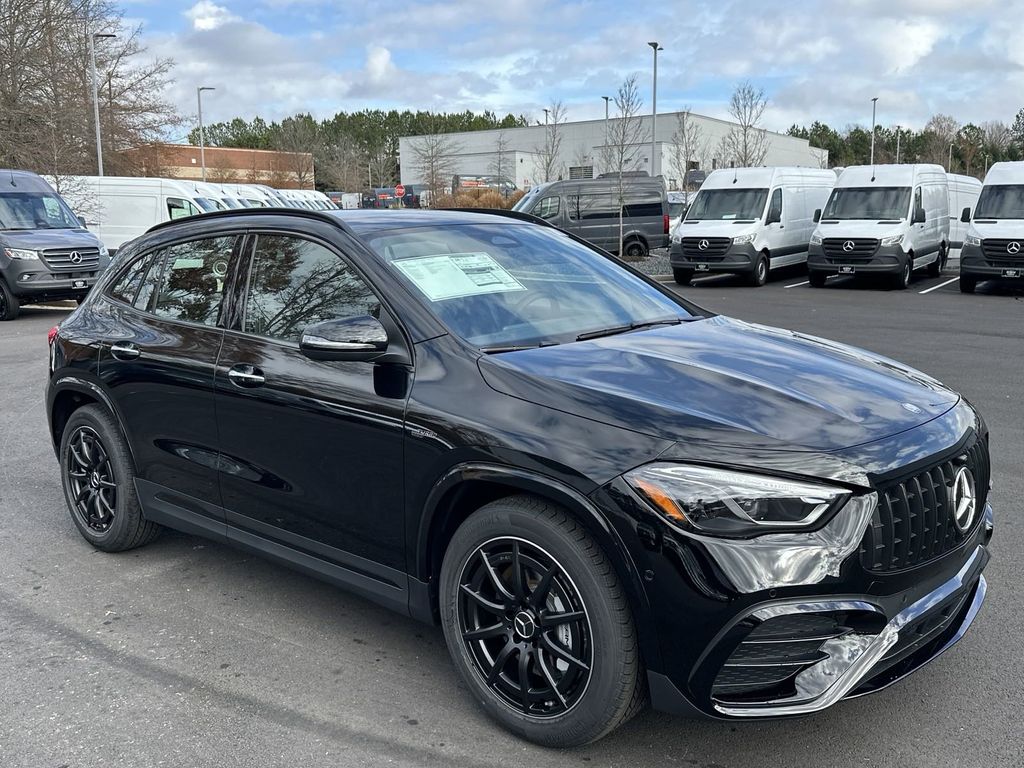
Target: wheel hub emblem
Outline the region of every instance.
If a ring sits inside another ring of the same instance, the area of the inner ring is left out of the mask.
[[[536,623],[534,618],[528,611],[520,611],[514,618],[514,626],[516,633],[521,639],[526,640],[532,638],[536,630]]]
[[[80,264],[83,259],[82,255],[77,251],[72,251],[69,255],[69,261],[74,264]]]
[[[702,251],[706,250],[709,246],[709,241],[705,239],[699,240],[698,248]]]
[[[853,251],[855,247],[855,243],[851,240],[848,240],[844,242],[842,247],[844,252],[849,252]]]
[[[951,493],[954,516],[954,521],[959,531],[963,533],[970,529],[976,513],[976,495],[975,480],[972,472],[966,467],[961,467],[955,477]]]
[[[95,488],[99,488],[100,484],[100,477],[98,472],[95,471],[91,473],[89,482],[91,487]]]
[[[1016,254],[1020,252],[1021,248],[1021,243],[1017,241],[1013,241],[1008,243],[1006,247],[1007,252],[1011,254]]]

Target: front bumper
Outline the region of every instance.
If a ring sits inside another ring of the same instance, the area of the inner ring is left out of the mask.
[[[680,243],[672,243],[670,251],[670,263],[673,270],[688,270],[697,273],[742,273],[751,272],[755,269],[759,253],[751,242],[739,245],[731,244],[724,254],[711,256],[689,255],[684,254]]]
[[[856,274],[861,273],[898,275],[909,257],[902,249],[900,245],[888,246],[879,246],[869,258],[845,258],[833,256],[826,256],[821,244],[811,244],[809,250],[807,266],[809,271],[827,274]]]
[[[100,271],[61,273],[23,269],[15,270],[10,268],[4,272],[4,277],[9,287],[22,303],[29,303],[54,300],[73,299],[85,296],[100,277]]]
[[[1009,256],[1002,258],[995,265],[986,258],[980,246],[965,244],[961,250],[960,259],[960,275],[980,279],[1016,278],[1024,280],[1024,260]]]

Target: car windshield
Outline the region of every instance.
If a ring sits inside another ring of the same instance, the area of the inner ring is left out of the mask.
[[[1024,219],[1024,185],[991,185],[983,188],[976,207],[975,219]]]
[[[193,199],[200,207],[203,211],[210,212],[217,210],[223,210],[227,208],[222,203],[203,197],[194,197]]]
[[[58,195],[34,191],[0,191],[0,230],[69,229],[79,229],[82,225]]]
[[[743,188],[739,189],[726,189],[704,190],[698,192],[686,215],[687,221],[710,220],[751,220],[759,218],[763,212],[768,193],[768,189]]]
[[[868,220],[894,220],[907,218],[910,203],[911,189],[907,187],[871,187],[869,188],[837,188],[833,190],[822,216],[823,219],[847,220],[855,219]]]
[[[423,297],[436,316],[457,335],[486,351],[503,351],[509,347],[535,346],[576,340],[579,335],[606,335],[602,332],[624,332],[645,324],[676,323],[702,316],[583,244],[578,243],[556,229],[520,223],[500,224],[465,224],[379,232],[365,238],[370,247],[392,267],[397,275]]]

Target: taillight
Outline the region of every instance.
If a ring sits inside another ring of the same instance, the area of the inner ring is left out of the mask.
[[[663,214],[663,222],[664,234],[670,234],[670,216],[667,214]]]
[[[48,345],[52,346],[58,334],[59,326],[53,326],[48,332],[47,339],[48,337]]]

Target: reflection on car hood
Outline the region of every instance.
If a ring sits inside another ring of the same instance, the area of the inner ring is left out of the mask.
[[[972,222],[970,232],[979,238],[1018,239],[1024,243],[1024,220],[1016,219],[1002,219],[998,220],[984,220]]]
[[[0,238],[4,247],[37,250],[69,248],[97,248],[100,244],[96,236],[84,229],[43,229],[39,230],[0,230]]]
[[[662,438],[771,449],[831,451],[866,443],[917,427],[945,413],[958,402],[959,396],[930,377],[890,360],[835,342],[720,317],[568,344],[482,357],[479,365],[487,383],[500,392],[543,405]]]
[[[834,223],[822,222],[817,226],[815,233],[823,238],[867,238],[878,239],[907,232],[905,222],[894,223],[897,220],[884,220],[888,223],[881,223],[875,220],[854,220],[840,220]]]

